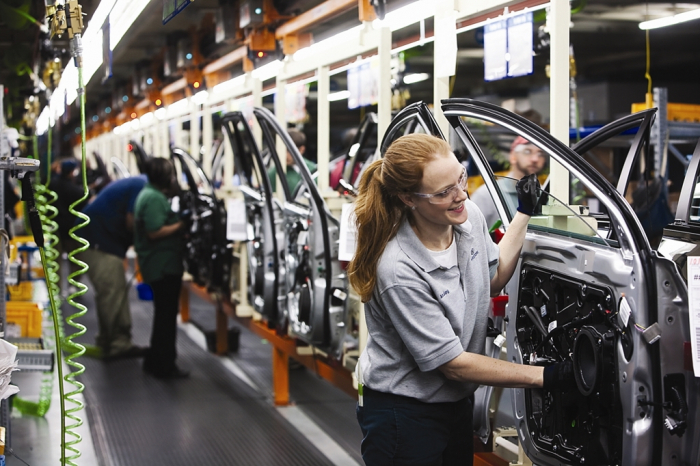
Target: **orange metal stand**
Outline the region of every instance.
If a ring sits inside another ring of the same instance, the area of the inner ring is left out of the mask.
[[[180,298],[180,316],[182,322],[189,322],[189,293],[185,285],[186,285],[183,281],[183,285],[181,289]]]
[[[476,453],[474,456],[473,466],[508,466],[509,462],[500,457],[493,453],[486,452],[482,453]]]
[[[352,376],[350,372],[334,361],[327,360],[319,355],[312,356],[298,354],[297,349],[298,341],[285,335],[279,335],[264,322],[245,317],[237,317],[235,311],[235,304],[224,298],[214,298],[204,289],[190,282],[184,282],[183,287],[183,294],[181,304],[181,312],[186,306],[189,310],[189,293],[193,293],[205,300],[214,303],[217,309],[217,329],[216,334],[218,354],[225,354],[224,345],[227,345],[227,317],[229,317],[270,343],[273,348],[272,366],[273,370],[273,394],[275,405],[284,406],[289,404],[289,384],[288,361],[289,357],[294,359],[355,399],[358,393],[352,386]]]

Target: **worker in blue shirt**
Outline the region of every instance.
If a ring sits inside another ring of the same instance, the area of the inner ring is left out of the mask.
[[[83,211],[91,219],[88,225],[76,232],[90,243],[90,247],[79,256],[89,267],[87,274],[94,288],[99,330],[95,343],[102,349],[102,354],[105,359],[113,359],[129,357],[142,357],[145,353],[145,349],[132,343],[131,329],[132,325],[128,296],[128,286],[125,275],[124,262],[128,248],[133,244],[134,206],[138,195],[147,182],[146,175],[141,175],[111,182]]]

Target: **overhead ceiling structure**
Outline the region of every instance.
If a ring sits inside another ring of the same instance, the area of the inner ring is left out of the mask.
[[[121,6],[122,17],[143,9],[113,49],[111,75],[108,79],[102,63],[87,84],[87,113],[89,127],[103,132],[119,122],[114,115],[122,112],[122,119],[141,114],[226,80],[308,44],[310,40],[320,40],[361,24],[360,17],[372,19],[375,11],[366,11],[370,0],[196,0],[164,25],[161,1],[102,0],[114,6],[110,20],[113,35],[120,17],[114,10]],[[642,2],[638,0],[579,0],[572,2],[571,41],[578,83],[633,83],[643,94],[649,81],[645,77],[647,62],[646,32],[639,28],[639,22],[700,9],[700,3]],[[44,3],[40,0],[0,0],[0,52],[2,59],[0,82],[9,88],[12,113],[8,119],[17,125],[32,94],[39,105],[46,102],[44,87],[52,88],[46,64],[53,60],[65,67],[69,60],[67,39],[51,39],[28,16],[44,22]],[[695,84],[700,70],[700,19],[649,31],[649,73],[654,86],[668,87],[670,100],[700,104],[700,92]],[[479,30],[460,33],[457,74],[452,85],[452,96],[480,96],[519,97],[548,86],[546,47],[535,58],[534,75],[491,82],[483,80],[483,45]],[[406,68],[412,73],[432,73],[432,44],[406,51]],[[393,33],[394,45],[420,38],[421,28],[415,24]],[[432,79],[411,85],[412,99],[432,100]],[[100,3],[96,0],[81,0],[88,28]],[[412,2],[408,0],[387,0],[385,9],[389,12]],[[75,111],[61,123],[71,130],[77,123]],[[535,27],[545,26],[543,10],[535,15]],[[424,22],[424,35],[432,36],[432,19]],[[252,16],[241,18],[242,7],[252,8]],[[31,118],[25,118],[25,124],[31,125]],[[256,17],[255,8],[262,10]]]

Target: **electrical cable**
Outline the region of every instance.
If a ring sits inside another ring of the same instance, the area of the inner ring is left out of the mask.
[[[19,461],[28,466],[30,466],[29,463],[28,463],[18,456],[13,449],[8,446],[6,446],[6,450],[10,453],[10,455],[18,459]]]
[[[53,295],[54,300],[58,302],[58,306],[49,306],[44,313],[51,328],[46,328],[43,334],[44,349],[56,351],[56,340],[53,329],[58,328],[59,339],[63,337],[63,320],[60,308],[59,267],[57,260],[59,254],[55,247],[58,242],[56,233],[58,226],[54,219],[58,214],[57,209],[52,205],[58,198],[57,194],[48,188],[51,175],[52,143],[52,125],[49,125],[45,183],[36,183],[35,188],[36,201],[45,241],[45,247],[44,276],[49,294]],[[13,408],[24,414],[43,417],[48,411],[51,405],[54,382],[53,371],[45,371],[42,375],[39,391],[39,397],[37,402],[26,400],[17,396],[13,401]],[[24,221],[28,222],[29,214],[27,214]],[[57,323],[53,323],[55,314]],[[34,158],[38,158],[36,152]]]

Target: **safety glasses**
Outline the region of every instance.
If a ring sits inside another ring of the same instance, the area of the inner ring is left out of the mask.
[[[456,184],[440,192],[431,194],[419,193],[412,193],[415,195],[422,198],[427,199],[429,203],[439,205],[451,204],[456,198],[460,190],[462,191],[466,191],[468,178],[467,175],[466,168],[464,168],[461,176]]]

